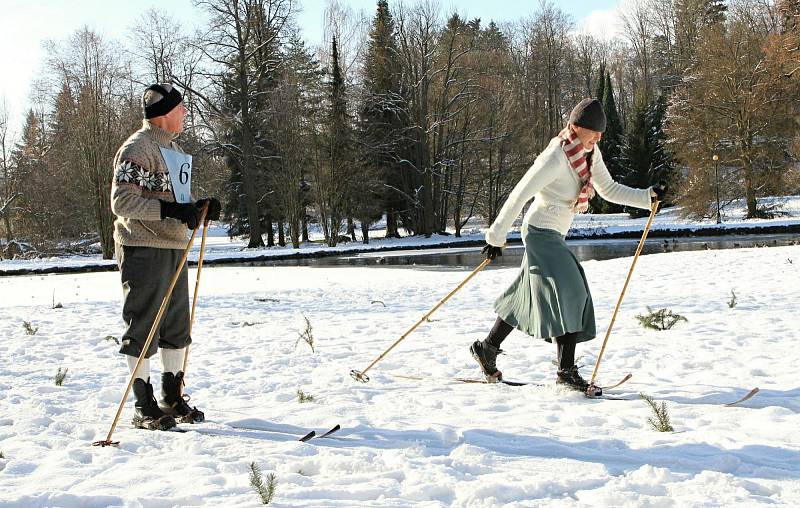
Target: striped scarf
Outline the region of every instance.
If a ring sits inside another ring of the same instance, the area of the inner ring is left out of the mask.
[[[571,166],[578,176],[583,185],[575,203],[572,208],[576,213],[584,213],[588,211],[589,204],[589,200],[595,196],[595,192],[592,181],[591,168],[591,162],[586,156],[583,145],[576,133],[568,128],[566,128],[559,133],[561,140],[561,145],[569,161]]]

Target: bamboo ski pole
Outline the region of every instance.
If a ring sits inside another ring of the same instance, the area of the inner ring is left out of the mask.
[[[136,365],[131,374],[124,393],[120,401],[114,418],[108,433],[106,439],[92,443],[95,446],[101,446],[118,445],[119,442],[110,441],[126,401],[129,395],[138,370],[143,361],[157,329],[169,303],[172,293],[179,277],[187,260],[189,252],[193,244],[197,230],[196,228],[192,233],[177,269],[171,280],[170,284],[155,318],[145,343],[139,356]],[[203,222],[205,218],[205,208],[200,216],[200,222]]]
[[[208,223],[210,221],[203,221],[203,233],[201,239],[201,244],[199,253],[197,270],[191,312],[189,327],[189,337],[192,337],[192,328],[195,315],[195,311],[198,298],[198,293],[200,282],[201,273],[203,265],[204,255],[207,235]],[[183,392],[188,364],[190,345],[187,345],[185,349],[182,371],[184,373],[182,382],[179,388],[180,392]],[[208,203],[205,204],[203,210],[203,216],[207,215]]]
[[[633,260],[617,303],[608,328],[589,383],[591,388],[594,384],[605,349],[619,310],[635,266],[644,244],[652,224],[654,218],[658,209],[659,202],[656,198],[652,205],[651,212],[645,228],[636,250]]]
[[[395,347],[415,330],[421,324],[463,287],[480,271],[492,261],[487,258],[476,268],[454,289],[442,299],[406,332],[385,351],[379,356],[363,371],[351,370],[350,375],[354,379],[365,383],[369,381],[369,377],[365,375],[371,368],[381,360]]]

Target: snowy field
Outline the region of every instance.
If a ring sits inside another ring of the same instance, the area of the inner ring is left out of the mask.
[[[467,351],[470,342],[485,335],[494,320],[491,303],[514,277],[517,269],[485,270],[370,372],[371,382],[359,385],[348,376],[351,369],[362,370],[465,276],[465,272],[368,268],[209,268],[203,271],[187,390],[209,421],[182,434],[132,430],[130,400],[114,435],[121,447],[92,447],[91,442],[105,438],[126,381],[126,366],[109,334],[119,336],[121,297],[117,273],[0,278],[0,507],[84,507],[261,506],[247,479],[251,461],[278,478],[272,506],[334,507],[729,506],[799,506],[800,500],[800,394],[797,310],[800,306],[800,246],[659,254],[640,258],[600,371],[600,382],[611,383],[630,371],[635,376],[613,394],[629,400],[590,400],[552,387],[472,385],[446,381],[451,377],[477,377],[478,371]],[[577,349],[584,376],[589,376],[631,260],[627,259],[584,263],[592,287],[601,337]],[[507,379],[552,383],[555,374],[553,346],[512,333],[498,362]],[[648,307],[665,307],[688,318],[668,331],[645,331],[634,318]],[[675,432],[661,434],[648,426],[649,408],[637,397],[641,391],[666,404]],[[301,443],[295,440],[308,429],[324,430],[339,422],[343,429],[332,437]],[[304,327],[303,314],[312,322],[315,351],[297,337]],[[757,386],[762,391],[740,407],[722,407]],[[70,369],[62,387],[52,379],[59,367]],[[430,375],[429,382],[410,381],[397,375]],[[299,403],[298,389],[314,397],[313,402]],[[160,361],[153,361],[154,375],[159,377]],[[37,333],[28,336],[23,320]],[[738,303],[730,309],[731,289]]]
[[[247,249],[247,238],[228,238],[226,225],[212,224],[207,235],[205,260],[213,262],[221,259],[245,261],[256,258],[267,258],[297,254],[312,255],[324,252],[346,254],[350,252],[418,247],[423,248],[462,244],[466,242],[483,242],[487,225],[479,218],[472,218],[462,230],[462,238],[455,237],[453,227],[449,228],[448,235],[433,235],[430,239],[420,236],[391,239],[385,238],[385,223],[376,224],[370,234],[370,245],[363,245],[359,225],[356,229],[358,242],[340,243],[335,247],[328,247],[323,242],[324,238],[317,225],[312,225],[309,232],[311,242],[303,244],[296,250],[292,246]],[[682,217],[683,210],[679,207],[666,208],[660,211],[654,220],[652,231],[694,231],[700,235],[707,234],[714,235],[725,234],[725,230],[744,229],[756,234],[764,227],[797,226],[800,222],[800,195],[776,198],[765,198],[759,201],[760,205],[777,206],[783,215],[773,219],[745,219],[746,209],[743,201],[731,203],[723,213],[724,223],[717,225],[715,219],[692,220]],[[633,219],[626,213],[613,214],[577,214],[568,236],[577,237],[598,237],[618,233],[642,233],[648,217]],[[84,256],[65,256],[28,259],[0,260],[0,275],[20,270],[46,270],[56,267],[75,268],[89,266],[115,266],[115,260],[103,260],[100,254]],[[197,261],[201,242],[199,234],[189,255],[191,261]],[[514,232],[508,235],[509,240],[518,240],[521,217],[516,222]]]

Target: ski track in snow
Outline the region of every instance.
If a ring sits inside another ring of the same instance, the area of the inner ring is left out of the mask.
[[[479,376],[467,346],[485,335],[494,320],[492,302],[516,275],[516,268],[484,271],[368,373],[372,380],[364,385],[349,378],[350,369],[363,369],[466,276],[466,272],[369,268],[207,268],[203,272],[187,381],[192,403],[205,411],[208,424],[189,426],[186,434],[132,430],[132,399],[127,404],[113,438],[122,442],[119,448],[91,447],[91,442],[105,438],[127,379],[127,369],[115,343],[104,337],[121,333],[121,290],[117,273],[0,278],[0,453],[0,507],[84,507],[261,506],[247,479],[250,461],[278,477],[274,506],[353,507],[528,506],[796,506],[800,501],[800,383],[797,379],[797,309],[800,304],[800,246],[648,255],[640,258],[600,369],[600,381],[609,384],[631,371],[635,377],[614,392],[627,401],[590,400],[555,388],[472,385],[448,382],[437,378]],[[599,338],[577,347],[583,375],[589,377],[631,259],[583,263],[594,293]],[[555,374],[553,346],[513,331],[498,362],[507,379],[551,383]],[[644,330],[634,318],[648,307],[666,307],[689,319],[664,332]],[[667,405],[675,433],[659,433],[648,427],[649,408],[637,397],[640,391]],[[343,426],[333,437],[300,444],[296,439],[310,429],[322,433],[337,422]],[[312,323],[316,354],[299,338],[305,314]],[[740,407],[721,407],[757,385],[762,391]],[[70,369],[63,386],[57,388],[52,379],[59,366]],[[394,378],[394,374],[435,376],[429,383]],[[314,402],[299,404],[297,390],[314,395]],[[161,362],[154,356],[153,371],[157,389]],[[728,308],[731,289],[736,292],[737,306]],[[27,336],[23,320],[39,330]],[[227,424],[273,430],[234,429]],[[64,307],[51,309],[53,299]]]

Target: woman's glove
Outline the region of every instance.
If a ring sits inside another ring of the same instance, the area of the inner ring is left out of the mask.
[[[661,182],[651,187],[651,197],[655,197],[659,201],[663,201],[666,195],[667,189],[667,183]]]
[[[500,247],[494,246],[487,243],[483,248],[481,252],[485,255],[486,259],[493,260],[498,257],[502,255],[502,248]]]

